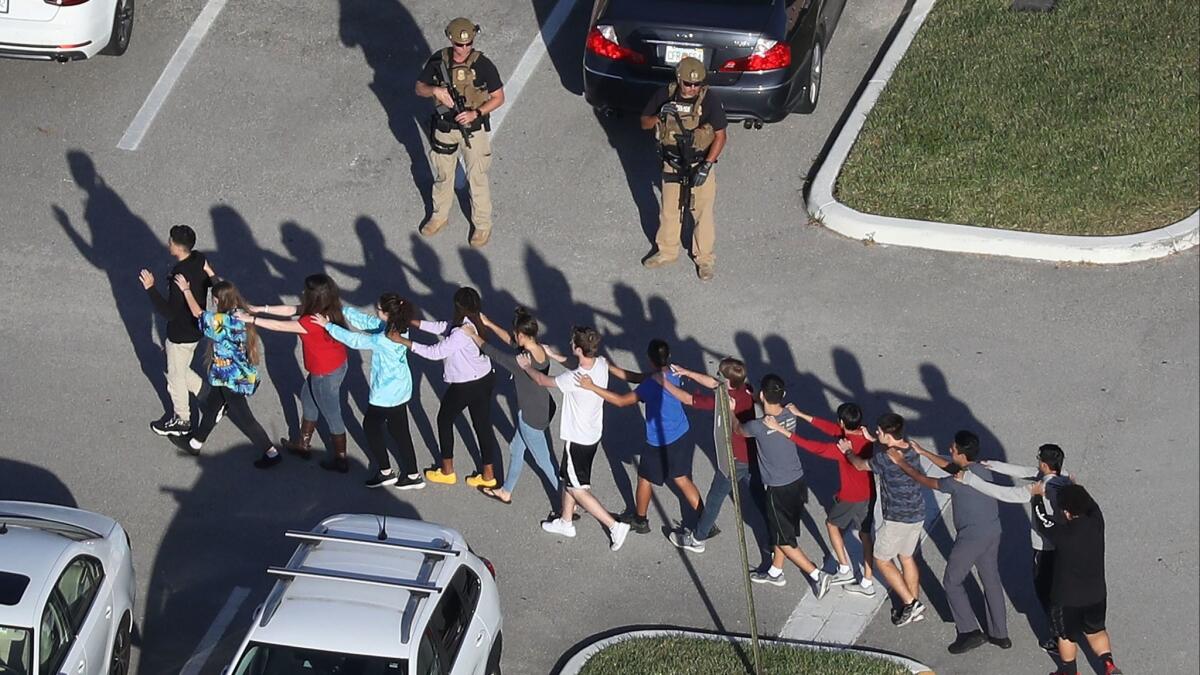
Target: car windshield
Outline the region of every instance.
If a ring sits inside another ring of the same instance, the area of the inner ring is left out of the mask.
[[[6,626],[0,625],[0,675],[32,675],[32,633],[31,629]]]
[[[233,671],[234,675],[402,675],[408,673],[408,662],[404,659],[344,654],[279,645],[253,643],[247,649]],[[0,675],[8,674],[0,671]]]

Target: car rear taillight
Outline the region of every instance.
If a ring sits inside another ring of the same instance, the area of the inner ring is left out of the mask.
[[[588,51],[603,57],[618,61],[624,61],[632,63],[645,63],[645,57],[640,53],[619,44],[614,28],[608,25],[601,25],[593,28],[588,36],[587,43]]]
[[[785,68],[791,64],[791,55],[790,46],[784,42],[759,38],[751,55],[736,59],[727,60],[718,70],[725,72],[739,72],[762,71]]]
[[[496,578],[496,571],[494,566],[492,562],[486,558],[480,557],[480,559],[483,563],[494,579]]]
[[[48,4],[62,7],[65,6],[74,6],[86,3],[89,0],[44,0],[45,4]]]

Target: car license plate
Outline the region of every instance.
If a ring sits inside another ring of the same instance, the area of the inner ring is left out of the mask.
[[[666,63],[671,65],[678,64],[684,57],[691,57],[703,61],[703,48],[698,48],[682,47],[674,45],[666,45],[664,58]],[[5,2],[8,0],[0,0]]]

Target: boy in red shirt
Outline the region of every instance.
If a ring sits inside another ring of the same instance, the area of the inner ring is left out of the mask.
[[[788,434],[793,443],[810,453],[837,462],[840,484],[834,502],[827,510],[826,526],[838,563],[838,571],[831,581],[831,585],[846,585],[846,591],[872,597],[875,593],[871,564],[874,499],[874,485],[871,472],[854,468],[839,447],[841,441],[848,443],[853,454],[865,460],[871,456],[873,444],[863,433],[861,407],[848,401],[837,408],[838,423],[807,415],[789,403],[787,410],[832,439],[832,441],[814,441],[789,432],[770,417],[764,418],[764,424],[775,432]],[[857,529],[864,551],[862,580],[857,583],[845,545],[843,533]]]
[[[685,528],[669,537],[675,546],[696,553],[703,553],[705,549],[704,541],[719,532],[715,525],[725,499],[731,495],[732,485],[729,477],[718,469],[709,490],[694,533]],[[754,396],[747,382],[747,371],[744,362],[728,356],[719,363],[718,371],[728,384],[727,391],[733,402],[732,415],[742,423],[755,419]],[[675,386],[664,380],[664,388],[673,396],[689,407],[699,410],[715,410],[715,390],[721,385],[718,380],[704,373],[695,372],[674,364],[671,369],[678,375],[693,381],[705,389],[690,393]],[[733,433],[734,477],[742,487],[743,494],[752,495],[756,500],[761,491],[752,489],[750,458],[754,450],[754,439]]]

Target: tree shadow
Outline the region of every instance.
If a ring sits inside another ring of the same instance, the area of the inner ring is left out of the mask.
[[[264,572],[269,565],[284,565],[297,545],[282,536],[287,529],[308,529],[327,516],[342,513],[370,513],[407,518],[421,518],[417,509],[390,490],[346,489],[344,477],[332,477],[308,463],[287,459],[267,476],[249,466],[258,450],[243,444],[232,449],[195,458],[177,454],[166,460],[199,465],[199,473],[190,489],[159,488],[176,499],[176,509],[152,565],[144,605],[142,648],[137,673],[147,675],[179,672],[236,586],[251,587],[251,601],[243,605],[230,633],[241,633],[253,608],[273,582]]]
[[[156,268],[169,261],[167,248],[144,220],[133,212],[117,192],[109,186],[86,152],[71,149],[65,156],[73,180],[85,194],[83,219],[88,231],[85,236],[62,208],[56,205],[52,206],[55,219],[74,246],[87,262],[107,275],[116,313],[125,331],[143,374],[153,387],[165,410],[172,409],[165,385],[165,355],[154,335],[156,322],[154,309],[137,277],[138,270],[143,267]],[[160,285],[170,282],[168,272],[171,268],[164,267],[156,277]]]
[[[426,216],[432,212],[431,188],[433,181],[432,171],[426,159],[424,139],[431,110],[428,103],[415,95],[413,89],[421,69],[432,53],[423,33],[404,4],[398,0],[340,0],[339,33],[343,46],[360,48],[374,76],[369,86],[387,115],[389,128],[394,138],[403,146],[410,161],[411,177],[423,198]]]

